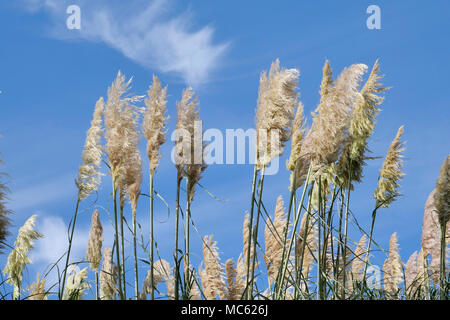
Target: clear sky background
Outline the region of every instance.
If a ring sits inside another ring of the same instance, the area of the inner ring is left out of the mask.
[[[386,249],[392,232],[398,232],[401,258],[406,261],[410,254],[419,249],[425,200],[433,189],[442,163],[450,149],[449,129],[450,115],[448,98],[449,72],[449,20],[450,4],[447,0],[423,1],[248,1],[159,1],[16,0],[0,2],[0,134],[0,152],[5,163],[0,170],[9,173],[8,184],[12,191],[10,206],[14,211],[11,244],[19,228],[31,214],[38,214],[38,230],[46,236],[38,241],[32,255],[34,263],[28,270],[24,283],[33,283],[36,272],[44,272],[47,265],[55,261],[66,249],[66,227],[72,216],[76,199],[75,179],[85,137],[96,100],[102,97],[120,69],[127,77],[133,76],[133,93],[144,95],[155,73],[168,88],[169,132],[175,127],[175,104],[185,86],[192,85],[199,97],[204,129],[253,128],[260,71],[269,69],[272,61],[279,57],[282,66],[300,68],[299,90],[308,115],[318,105],[321,70],[325,59],[329,59],[336,77],[346,65],[362,62],[370,67],[379,58],[385,85],[393,87],[387,93],[370,146],[374,155],[383,157],[399,126],[405,125],[404,139],[407,143],[401,198],[387,210],[380,210],[375,227],[375,240]],[[201,235],[214,234],[223,261],[229,258],[237,259],[242,249],[242,224],[245,210],[249,209],[252,172],[252,165],[212,165],[207,169],[201,182],[210,192],[226,202],[218,202],[199,187],[191,211]],[[174,239],[174,208],[176,172],[170,158],[172,144],[169,140],[163,148],[163,157],[155,179],[156,189],[170,203],[170,215],[162,202],[156,201],[157,239],[161,256],[170,260]],[[105,175],[97,204],[92,197],[85,201],[77,229],[73,258],[84,258],[92,210],[98,206],[106,234],[105,247],[112,247],[111,202],[107,200],[111,189],[110,177]],[[374,201],[372,197],[382,159],[370,161],[365,170],[366,179],[352,195],[352,209],[362,227],[369,230]],[[284,168],[286,155],[280,160],[281,172],[267,178],[264,193],[265,205],[273,211],[278,194],[288,200],[288,173]],[[81,30],[67,30],[65,22],[67,5],[79,4],[82,14]],[[375,4],[381,7],[381,31],[366,28],[367,6]],[[149,227],[147,198],[141,198],[138,216],[146,235]],[[200,237],[192,232],[193,266],[200,264]],[[374,263],[383,264],[384,255],[375,253]],[[357,240],[362,235],[353,228],[350,236]],[[142,191],[148,193],[148,179],[145,175]],[[7,255],[1,255],[0,261],[2,269]],[[147,272],[142,264],[142,275]]]

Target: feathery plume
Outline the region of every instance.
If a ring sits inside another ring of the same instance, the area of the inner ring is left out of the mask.
[[[35,230],[34,229],[35,223],[37,215],[32,215],[19,230],[17,239],[15,242],[15,247],[8,256],[7,263],[3,271],[4,275],[8,275],[6,282],[14,286],[14,298],[17,298],[20,294],[21,283],[23,278],[23,272],[27,264],[32,263],[28,255],[29,251],[34,248],[34,241],[44,236]]]
[[[67,278],[67,282],[65,287],[65,291],[63,296],[63,300],[82,300],[84,295],[84,290],[90,289],[90,285],[86,282],[87,276],[87,267],[77,272],[75,267],[73,268],[70,273],[69,277]]]
[[[48,292],[46,292],[45,287],[46,280],[45,279],[40,279],[40,275],[41,274],[37,273],[37,277],[36,282],[35,282],[27,288],[30,293],[28,299],[29,300],[47,300]]]
[[[398,131],[395,138],[392,142],[389,148],[381,169],[379,172],[380,176],[378,181],[378,185],[374,193],[374,197],[376,200],[376,208],[380,207],[387,208],[400,194],[398,181],[405,175],[402,171],[402,152],[406,149],[402,147],[405,145],[400,139],[403,133],[403,126],[401,126]]]
[[[426,286],[426,282],[428,278],[428,274],[425,270],[425,265],[426,261],[424,259],[423,250],[420,250],[420,252],[415,251],[410,257],[407,262],[405,268],[405,292],[409,298],[418,299],[422,298],[422,288]]]
[[[100,140],[103,133],[102,118],[104,106],[104,101],[101,97],[97,102],[95,106],[93,118],[90,129],[88,130],[83,152],[82,153],[82,163],[79,168],[79,172],[77,176],[76,182],[79,192],[79,200],[81,201],[88,197],[92,192],[98,190],[98,186],[100,185],[102,175],[99,170],[101,163],[103,149],[100,143]]]
[[[323,102],[320,103],[313,114],[313,124],[305,139],[302,156],[307,156],[313,161],[314,165],[327,165],[337,160],[345,142],[348,137],[348,133],[351,117],[351,108],[358,94],[358,90],[362,75],[366,72],[367,66],[363,64],[356,64],[344,69],[337,79],[333,87],[328,87],[326,96],[322,98]]]
[[[344,69],[332,87],[333,82],[330,80],[331,74],[328,63],[326,61],[321,88],[321,101],[313,114],[313,123],[304,140],[296,169],[296,174],[297,178],[294,187],[295,190],[302,185],[306,177],[307,171],[311,163],[313,166],[313,171],[318,175],[327,167],[338,159],[347,140],[349,135],[348,131],[351,120],[351,107],[354,103],[357,96],[362,75],[367,71],[367,66],[363,64],[356,64]]]
[[[378,106],[383,102],[384,98],[378,94],[387,90],[387,87],[383,87],[380,82],[384,75],[379,75],[379,64],[377,59],[374,65],[367,81],[359,93],[356,97],[352,112],[349,130],[349,138],[345,145],[337,166],[338,177],[342,185],[348,185],[349,181],[361,182],[363,166],[365,165],[366,153],[370,152],[367,146],[368,139],[372,134],[374,130],[376,122],[376,117],[380,110]],[[354,186],[350,184],[351,190]]]
[[[1,251],[4,247],[3,243],[6,239],[9,233],[8,228],[10,225],[10,220],[8,216],[9,215],[11,214],[11,210],[8,209],[6,205],[7,195],[9,192],[9,190],[5,184],[0,180],[0,254],[3,252]],[[5,174],[1,172],[0,173],[0,179],[1,177],[2,179]],[[2,164],[2,162],[0,159],[0,164]]]
[[[306,131],[305,127],[304,108],[303,104],[299,101],[296,114],[293,123],[292,135],[291,148],[291,153],[287,165],[288,170],[293,171],[296,166],[296,162],[299,158],[301,154],[302,143],[305,136]]]
[[[155,289],[158,284],[165,282],[167,287],[167,294],[170,299],[173,299],[174,295],[174,278],[172,269],[168,261],[161,259],[154,262],[154,270],[153,274],[154,276],[153,285]],[[147,275],[143,283],[143,287],[142,292],[144,299],[145,294],[149,294],[151,291],[152,282],[151,275],[151,270],[148,270]]]
[[[99,218],[99,214],[98,210],[95,210],[92,215],[91,220],[90,237],[88,243],[86,255],[86,259],[89,263],[91,269],[95,271],[98,270],[102,256],[101,252],[103,239],[103,229]]]
[[[447,223],[450,219],[450,155],[448,155],[444,161],[441,167],[440,171],[440,175],[436,183],[436,192],[434,196],[436,210],[437,210],[440,226],[446,227]]]
[[[219,255],[218,253],[217,242],[213,241],[211,236],[205,236],[203,239],[203,251],[204,263],[205,269],[200,271],[200,276],[202,280],[202,286],[205,297],[209,300],[215,300],[217,295],[219,295],[220,299],[224,299],[226,291],[226,285],[224,279],[223,280],[224,269],[220,261]]]
[[[265,249],[264,258],[266,265],[268,273],[269,286],[273,284],[281,267],[283,250],[283,243],[282,238],[285,233],[286,223],[286,214],[284,208],[284,203],[280,195],[277,199],[274,218],[273,225],[269,218],[266,222],[265,233]]]
[[[365,264],[365,256],[367,253],[367,239],[366,235],[363,235],[357,245],[354,252],[354,258],[352,262],[352,268],[351,266],[353,279],[355,281],[363,281],[363,275]]]
[[[139,141],[138,121],[140,109],[133,104],[143,98],[139,96],[125,96],[129,90],[132,79],[125,83],[125,77],[119,72],[115,80],[108,89],[108,98],[105,107],[105,122],[106,130],[105,134],[106,142],[106,153],[110,162],[112,175],[116,183],[120,183],[118,177],[123,179],[130,155],[133,154]]]
[[[322,70],[322,79],[319,92],[321,97],[321,103],[323,103],[329,92],[331,87],[333,86],[332,72],[330,64],[328,60],[326,60]]]
[[[298,94],[296,91],[299,74],[299,70],[280,68],[280,63],[278,58],[271,66],[268,76],[264,71],[260,77],[256,115],[256,128],[257,165],[259,169],[268,164],[274,158],[282,154],[284,145],[290,138],[294,113],[297,103]]]
[[[205,146],[202,141],[203,135],[199,126],[200,120],[199,121],[198,99],[194,95],[192,88],[183,89],[181,102],[177,102],[177,123],[176,127],[178,135],[175,142],[175,162],[178,172],[178,177],[188,177],[189,183],[188,188],[190,193],[189,197],[192,202],[194,194],[195,186],[200,179],[203,172],[207,167],[204,161]]]
[[[436,189],[431,192],[426,201],[424,215],[422,231],[422,248],[425,259],[431,255],[432,258],[429,267],[434,283],[439,281],[440,264],[441,247],[440,240],[440,225],[438,212],[435,206],[436,199],[435,197],[436,193]],[[446,234],[447,237],[450,237],[450,223],[447,223]]]
[[[403,281],[402,270],[402,264],[401,259],[399,253],[398,242],[396,233],[393,233],[390,239],[389,251],[389,255],[385,262],[383,266],[384,278],[384,286],[385,290],[393,294],[397,293],[399,289],[399,284]]]
[[[163,89],[159,80],[154,74],[153,76],[153,83],[150,87],[147,93],[148,97],[145,101],[146,108],[144,113],[143,126],[144,135],[147,141],[147,153],[150,163],[150,171],[152,175],[158,166],[161,158],[159,150],[161,146],[166,140],[165,136],[166,132],[165,128],[169,117],[166,117],[167,93],[167,86]]]
[[[110,248],[104,248],[104,256],[102,268],[100,274],[100,299],[105,300],[114,300],[116,291],[116,286],[118,274],[118,267],[114,264],[113,260],[112,251]]]
[[[240,300],[242,296],[245,289],[245,282],[243,278],[245,275],[245,268],[242,262],[242,257],[239,257],[237,269],[233,260],[229,259],[225,262],[225,268],[227,283],[227,289],[225,299],[228,300]]]

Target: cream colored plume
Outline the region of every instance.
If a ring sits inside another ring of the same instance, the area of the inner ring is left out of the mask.
[[[243,253],[244,257],[243,258],[243,262],[246,269],[249,264],[247,260],[248,256],[249,245],[250,247],[250,265],[253,260],[254,255],[255,256],[254,252],[253,247],[250,242],[249,244],[249,235],[251,234],[251,230],[249,233],[250,222],[249,220],[249,216],[248,212],[246,212],[244,217],[243,230]]]
[[[363,281],[363,276],[365,265],[365,258],[367,254],[367,239],[366,235],[363,235],[357,245],[354,252],[354,256],[351,267],[353,279],[355,281]]]
[[[389,148],[381,169],[379,172],[380,176],[378,180],[378,185],[374,192],[374,197],[376,200],[376,206],[386,208],[400,195],[399,188],[399,180],[405,175],[402,171],[402,152],[406,149],[402,147],[405,145],[401,140],[401,137],[403,133],[403,125],[398,130],[395,138],[392,142]]]
[[[63,300],[82,300],[85,294],[85,290],[89,290],[90,286],[87,282],[87,274],[88,270],[85,268],[77,272],[74,267],[68,276],[64,294],[63,296]]]
[[[296,166],[296,161],[300,158],[302,145],[306,132],[305,126],[304,109],[303,104],[299,101],[296,114],[293,123],[292,131],[291,150],[290,157],[288,161],[287,166],[288,170],[294,171]]]
[[[268,164],[274,158],[282,154],[284,145],[291,138],[292,122],[294,118],[294,112],[297,105],[298,94],[296,91],[299,74],[299,70],[281,68],[279,59],[272,63],[268,76],[265,71],[261,74],[260,79],[257,105],[256,116],[256,131],[257,165],[259,169]]]
[[[376,122],[376,117],[380,110],[378,106],[383,102],[384,98],[379,94],[388,89],[382,86],[380,82],[383,76],[379,74],[379,65],[377,60],[374,65],[367,81],[356,98],[352,111],[349,132],[349,138],[345,145],[341,156],[337,165],[337,172],[338,178],[341,184],[347,186],[349,183],[348,179],[352,181],[360,182],[362,177],[362,171],[365,164],[366,154],[370,151],[367,146],[368,139],[372,134],[374,130]],[[353,189],[353,184],[349,186]]]
[[[407,262],[405,266],[405,291],[409,299],[421,299],[423,296],[423,294],[427,287],[427,282],[428,277],[425,266],[426,262],[424,259],[423,250],[420,250],[420,252],[415,251],[410,257]]]
[[[86,255],[86,259],[89,263],[91,269],[95,271],[99,268],[102,256],[101,252],[103,240],[103,230],[99,216],[98,210],[95,210],[92,215],[91,220],[90,236],[89,238]]]
[[[154,273],[153,271],[154,278],[153,285],[155,288],[161,283],[165,282],[167,289],[167,295],[169,299],[174,299],[174,282],[175,280],[173,275],[173,271],[169,263],[165,259],[161,259],[154,262],[153,267],[154,265]],[[151,270],[148,270],[147,275],[143,283],[143,287],[142,291],[143,297],[151,292],[152,283],[151,274]]]
[[[362,75],[367,71],[367,66],[363,64],[356,64],[344,69],[337,79],[333,87],[328,87],[326,96],[322,98],[323,102],[320,103],[313,114],[313,123],[304,143],[302,156],[307,156],[312,160],[314,165],[327,165],[337,160],[339,155],[348,136],[348,131],[351,119],[351,107],[354,103],[357,96]]]
[[[27,299],[30,300],[48,300],[47,296],[49,295],[49,292],[45,290],[45,286],[46,282],[45,277],[44,279],[40,279],[40,275],[38,272],[36,282],[35,282],[27,288],[30,292],[29,295]]]
[[[181,101],[177,103],[177,135],[175,143],[175,162],[178,172],[179,177],[188,177],[188,181],[189,197],[192,201],[194,194],[195,186],[200,179],[203,172],[207,167],[204,161],[205,151],[205,146],[203,143],[203,134],[201,130],[201,122],[199,119],[198,100],[191,88],[188,88],[182,91],[182,97]]]
[[[97,190],[101,182],[101,172],[99,171],[103,150],[100,140],[103,133],[102,118],[104,106],[104,101],[102,97],[96,102],[93,118],[90,129],[88,130],[83,152],[82,153],[82,164],[79,168],[79,172],[77,176],[76,182],[79,192],[79,200],[81,201],[88,197],[92,192]]]
[[[436,188],[429,195],[425,205],[425,209],[423,222],[422,233],[422,247],[425,258],[429,257],[431,255],[432,258],[429,267],[434,283],[439,281],[441,247],[440,244],[440,227],[439,216],[437,210],[435,206],[436,196]],[[446,234],[447,238],[450,237],[450,223],[447,223],[446,228]],[[449,244],[447,243],[447,249]]]
[[[225,297],[226,300],[240,300],[244,292],[246,284],[245,281],[245,273],[246,273],[244,265],[242,261],[242,257],[239,257],[238,262],[237,269],[233,260],[229,259],[225,262],[225,268],[227,283],[227,289]]]
[[[153,175],[158,166],[161,158],[160,151],[159,152],[161,146],[166,140],[165,133],[166,135],[166,125],[169,118],[166,114],[167,96],[167,86],[163,89],[158,78],[154,74],[153,79],[153,83],[150,87],[147,93],[148,97],[145,101],[146,108],[145,109],[143,123],[143,130],[147,143],[147,153],[150,163],[150,171]]]
[[[215,300],[218,295],[221,300],[225,298],[226,291],[226,287],[227,287],[223,278],[224,272],[223,266],[220,262],[220,260],[218,252],[217,243],[212,240],[212,236],[205,236],[203,239],[203,247],[204,269],[199,272],[202,282],[202,286],[203,292],[207,300]]]
[[[389,250],[389,255],[385,262],[383,266],[384,278],[384,286],[385,290],[392,294],[396,294],[399,290],[399,286],[403,281],[402,262],[399,253],[398,242],[396,233],[393,233],[390,239]]]
[[[113,261],[112,250],[109,248],[105,248],[104,253],[102,269],[100,273],[100,300],[114,300],[116,292],[116,287],[118,275],[118,269],[117,265]]]
[[[35,230],[34,229],[37,215],[32,215],[18,231],[18,236],[15,242],[15,245],[8,257],[6,265],[2,272],[7,276],[6,282],[14,286],[14,298],[17,298],[20,294],[20,290],[23,277],[23,272],[27,264],[32,263],[28,255],[29,251],[34,248],[34,241],[44,236]]]
[[[130,156],[134,155],[139,141],[140,134],[138,128],[139,115],[141,110],[133,104],[143,98],[139,96],[128,96],[127,93],[130,89],[131,79],[125,83],[125,77],[119,72],[116,79],[108,90],[108,97],[105,107],[105,122],[106,130],[105,134],[106,142],[106,153],[110,162],[112,175],[117,187],[121,179],[124,179],[126,169]]]
[[[269,286],[271,286],[275,281],[282,263],[283,247],[283,240],[286,229],[286,215],[284,207],[284,203],[280,195],[277,199],[273,222],[267,219],[265,229],[265,247],[264,258],[268,273]]]
[[[436,183],[436,192],[434,196],[436,210],[437,210],[440,225],[445,227],[450,219],[450,155],[448,155],[444,161],[441,167],[440,171],[440,175]]]
[[[296,189],[303,184],[309,165],[313,165],[313,171],[318,175],[330,165],[336,161],[339,157],[349,136],[348,132],[351,120],[351,107],[354,103],[359,93],[358,91],[362,76],[367,70],[367,66],[363,64],[355,64],[343,70],[334,83],[331,80],[331,71],[327,60],[324,68],[321,89],[321,102],[312,114],[313,118],[313,123],[304,140],[296,169],[297,171],[296,175],[297,177],[294,189]]]

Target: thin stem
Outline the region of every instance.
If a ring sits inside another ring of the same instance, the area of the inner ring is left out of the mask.
[[[263,186],[264,182],[265,170],[265,166],[263,166],[260,180],[259,189],[259,195],[258,202],[256,219],[256,223],[254,233],[253,251],[252,264],[250,281],[249,294],[249,298],[252,299],[253,297],[253,290],[254,276],[256,260],[256,246],[258,235],[259,222],[262,199]]]
[[[300,218],[300,214],[302,209],[305,196],[307,187],[309,183],[309,180],[311,172],[311,166],[310,164],[308,171],[307,176],[303,190],[299,207],[298,207],[296,215],[294,220],[294,224],[292,232],[292,235],[290,239],[286,257],[284,261],[282,261],[282,272],[280,280],[280,284],[284,283],[285,275],[286,274],[287,266],[289,262],[289,253],[291,252],[296,231]],[[281,293],[281,291],[282,285],[278,286],[278,292],[276,293],[276,297],[280,297]]]
[[[122,272],[123,290],[124,299],[126,299],[126,284],[125,263],[125,254],[124,249],[125,251],[124,238],[124,203],[120,200],[119,199],[120,205],[120,228],[121,248],[121,262],[122,266],[121,268]]]
[[[182,179],[178,173],[177,178],[177,186],[176,207],[176,216],[175,237],[175,255],[174,253],[175,261],[175,300],[179,300],[179,280],[180,282],[179,275],[179,270],[178,253],[179,225],[180,200],[180,191],[181,183]]]
[[[447,296],[445,292],[446,290],[446,274],[445,270],[446,264],[446,229],[444,224],[441,224],[441,229],[440,227],[441,234],[441,238],[440,245],[441,243],[440,262],[440,299],[443,300],[447,300]]]
[[[154,206],[154,191],[153,180],[154,176],[152,172],[150,174],[150,269],[152,282],[151,287],[151,300],[154,300],[154,285],[153,281],[154,277],[154,212],[153,214]]]
[[[248,229],[248,247],[247,254],[246,252],[247,257],[245,261],[247,266],[247,276],[246,274],[247,284],[246,293],[247,299],[251,299],[250,298],[248,287],[248,280],[250,277],[250,262],[251,254],[252,232],[253,221],[254,209],[255,196],[256,188],[256,184],[258,172],[257,166],[255,163],[254,167],[254,171],[252,185],[251,210],[250,208],[250,219]]]
[[[118,221],[117,202],[117,190],[115,178],[114,173],[113,175],[113,193],[114,213],[115,233],[116,253],[118,272],[118,277],[119,293],[120,299],[124,299],[124,297],[122,287],[122,279],[120,258],[119,239]]]
[[[99,269],[95,270],[95,274],[96,288],[96,300],[99,300],[99,274],[98,270]]]
[[[190,179],[191,178],[187,177],[187,202],[186,206],[185,223],[185,264],[185,285],[187,294],[189,294],[190,290],[190,259],[189,255],[190,253],[189,249],[190,245],[189,241],[190,239],[190,207],[191,203],[190,194]]]
[[[376,216],[376,209],[375,209],[372,214],[372,220],[370,232],[367,249],[367,253],[365,259],[365,264],[363,276],[363,281],[365,281],[367,269],[369,263],[370,249],[372,241],[374,227]]]
[[[137,209],[133,208],[132,216],[133,222],[133,239],[134,259],[134,266],[135,286],[135,295],[137,300],[139,297],[139,292],[138,287],[139,289],[138,278],[138,271],[137,252],[137,235],[136,224],[137,226],[136,219],[136,210]]]
[[[63,276],[62,288],[60,293],[59,294],[61,300],[64,293],[65,284],[67,272],[70,256],[72,244],[74,233],[76,221],[78,213],[78,210],[80,202],[80,197],[78,197],[76,204],[74,216],[72,226],[71,233],[69,239],[69,244],[66,259],[64,271]]]
[[[344,299],[345,299],[345,285],[346,281],[347,255],[347,246],[348,226],[349,205],[350,199],[350,190],[351,192],[350,183],[350,179],[349,182],[347,191],[346,208],[344,226],[344,236],[343,257],[342,255],[343,263],[343,286],[342,290]]]

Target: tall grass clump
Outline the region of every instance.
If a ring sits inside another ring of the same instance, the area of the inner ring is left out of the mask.
[[[38,300],[52,299],[79,300],[94,297],[98,300],[152,299],[189,300],[234,300],[247,299],[302,300],[449,299],[448,239],[450,232],[450,155],[443,161],[435,187],[426,200],[423,220],[421,246],[403,262],[397,232],[391,234],[386,251],[375,237],[375,223],[379,211],[389,208],[402,194],[400,182],[404,176],[404,127],[400,126],[393,140],[382,147],[388,149],[384,157],[371,151],[370,144],[388,87],[383,85],[379,62],[375,61],[371,69],[360,63],[350,65],[334,76],[329,60],[323,65],[317,105],[309,117],[298,92],[299,69],[284,69],[277,58],[267,72],[261,72],[256,105],[255,155],[251,185],[251,201],[244,215],[239,256],[232,258],[221,252],[213,234],[205,235],[197,226],[192,207],[196,194],[206,188],[200,182],[207,168],[206,157],[209,149],[203,139],[198,97],[192,88],[185,88],[176,104],[176,129],[172,135],[176,178],[172,204],[155,188],[166,179],[158,170],[164,158],[163,146],[167,139],[170,104],[168,90],[155,75],[144,97],[131,94],[131,82],[120,71],[107,90],[106,99],[98,99],[85,141],[76,181],[77,193],[75,211],[68,229],[68,248],[63,257],[65,264],[56,284],[50,283],[49,272],[39,273],[32,284],[23,288],[25,269],[30,263],[29,252],[41,234],[34,230],[35,214],[21,227],[14,247],[6,243],[11,217],[6,204],[8,189],[0,182],[0,249],[12,248],[3,272],[7,277],[0,287],[11,289],[3,298]],[[174,239],[168,253],[161,252],[156,219],[158,198],[165,203],[170,214],[174,205]],[[354,194],[364,179],[369,161],[383,157],[374,193],[367,195],[368,209],[353,205]],[[92,212],[89,235],[84,261],[70,261],[78,215],[84,211]],[[263,186],[272,183],[268,170],[277,158],[283,155],[290,145],[286,166],[288,175],[284,186],[271,185],[271,193],[278,196],[272,204]],[[110,174],[112,184],[106,207],[99,205],[96,200],[88,208],[80,208],[84,201],[99,190],[102,182],[102,166]],[[114,239],[107,245],[104,225],[105,212],[110,217]],[[379,277],[372,259],[375,251],[384,261]],[[194,252],[191,242],[194,235],[200,236],[201,253]],[[149,211],[142,216],[142,196],[149,196]],[[368,225],[358,222],[366,213],[372,213]],[[140,217],[150,224],[148,230],[142,231]],[[146,144],[145,153],[141,153],[140,142],[143,136]],[[50,269],[58,269],[58,260]],[[202,261],[195,266],[197,256]]]

